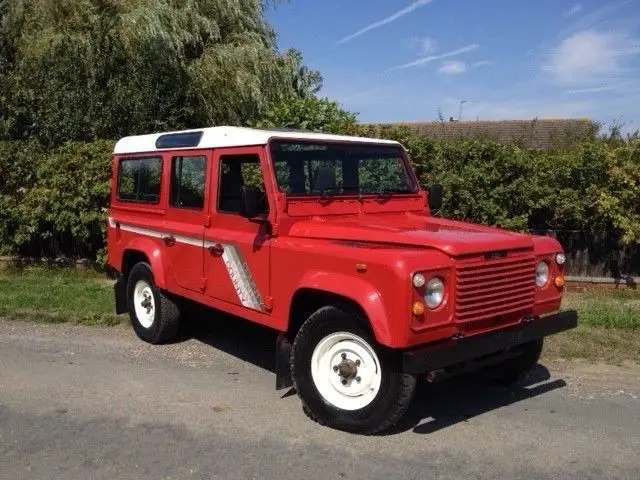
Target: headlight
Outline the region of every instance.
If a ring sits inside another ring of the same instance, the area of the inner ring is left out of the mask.
[[[566,257],[564,253],[558,253],[556,256],[556,262],[558,265],[562,265],[565,263],[566,259]]]
[[[416,288],[420,288],[424,286],[426,282],[424,275],[420,273],[417,273],[413,276],[412,283]]]
[[[427,305],[430,309],[435,309],[443,302],[445,290],[443,281],[439,278],[435,277],[430,280],[427,284],[424,298]]]
[[[543,261],[537,264],[536,271],[536,285],[541,288],[547,284],[549,280],[549,265]]]

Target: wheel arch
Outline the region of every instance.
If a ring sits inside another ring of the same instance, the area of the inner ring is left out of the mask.
[[[135,264],[141,262],[145,262],[149,264],[153,275],[155,284],[160,288],[166,288],[163,259],[160,248],[152,240],[143,238],[137,238],[127,245],[127,247],[123,250],[121,266],[121,272],[125,278],[128,278],[129,273]]]
[[[326,305],[338,305],[354,313],[365,321],[379,343],[388,346],[392,346],[392,338],[389,326],[389,318],[383,303],[382,297],[376,288],[364,280],[338,273],[314,272],[304,276],[302,281],[292,297],[289,309],[287,335],[292,341],[300,327],[313,312]]]

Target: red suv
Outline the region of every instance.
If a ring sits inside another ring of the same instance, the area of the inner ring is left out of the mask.
[[[121,274],[115,287],[117,313],[129,312],[136,335],[153,344],[168,341],[176,334],[185,300],[215,308],[279,330],[276,354],[276,388],[294,386],[308,415],[319,423],[344,430],[371,433],[389,428],[404,414],[412,398],[418,375],[427,374],[429,379],[482,368],[508,383],[538,362],[544,337],[577,326],[576,311],[556,312],[562,303],[564,254],[558,241],[432,216],[441,204],[442,189],[439,184],[422,191],[402,145],[393,141],[293,131],[261,130],[233,127],[215,127],[198,130],[128,137],[117,142],[113,157],[113,187],[108,222],[108,263]]]

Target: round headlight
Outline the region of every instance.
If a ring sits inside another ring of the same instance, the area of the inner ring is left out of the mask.
[[[539,287],[544,287],[548,283],[549,279],[549,265],[543,261],[537,264],[536,271],[536,285]]]
[[[412,283],[416,288],[420,288],[424,286],[426,282],[424,275],[420,273],[416,273],[413,277],[412,279]]]
[[[424,295],[425,302],[430,309],[434,309],[438,307],[443,302],[444,298],[445,290],[443,281],[438,277],[433,278],[427,283],[425,297]]]
[[[558,253],[556,256],[556,262],[558,265],[562,265],[565,263],[566,259],[566,257],[564,253]]]

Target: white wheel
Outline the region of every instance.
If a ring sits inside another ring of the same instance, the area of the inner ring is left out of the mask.
[[[156,308],[153,293],[150,285],[145,280],[139,280],[136,284],[134,290],[133,299],[136,316],[141,325],[145,328],[150,328],[153,324],[155,317]]]
[[[381,364],[372,346],[359,336],[348,332],[336,332],[325,337],[318,343],[313,352],[311,360],[311,372],[313,381],[318,391],[325,401],[340,409],[352,411],[361,409],[369,405],[376,397],[380,389],[382,379]]]

